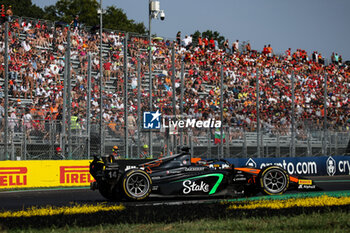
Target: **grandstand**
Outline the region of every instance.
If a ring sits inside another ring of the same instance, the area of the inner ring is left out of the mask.
[[[344,154],[349,139],[350,123],[350,79],[349,66],[338,61],[330,64],[324,64],[324,58],[316,50],[310,57],[303,49],[297,49],[294,53],[288,49],[285,54],[278,56],[266,50],[254,50],[244,47],[233,52],[228,48],[219,48],[210,42],[200,41],[185,45],[166,40],[152,40],[153,67],[153,107],[168,115],[173,115],[172,96],[171,67],[175,61],[176,104],[180,104],[180,90],[181,62],[185,67],[184,95],[184,114],[204,119],[209,117],[219,119],[220,91],[223,91],[224,107],[225,155],[243,157],[255,154],[257,144],[256,75],[259,75],[260,94],[259,113],[261,124],[261,143],[263,156],[289,156],[291,151],[292,104],[291,87],[292,78],[295,78],[295,147],[298,155],[320,155],[326,142],[328,154]],[[63,106],[63,86],[67,45],[67,25],[36,19],[15,17],[10,25],[9,48],[9,108],[13,109],[9,116],[9,122],[15,122],[9,142],[13,158],[40,158],[44,156],[54,157],[54,149],[62,144],[65,135],[55,136],[62,132],[58,129],[64,125],[58,113]],[[103,64],[99,64],[99,35],[90,28],[81,28],[71,33],[72,113],[77,115],[80,128],[72,135],[75,151],[72,158],[81,158],[86,155],[87,128],[91,128],[92,135],[98,133],[99,105],[99,66],[103,65],[104,75],[103,87],[104,129],[104,141],[106,150],[116,144],[123,147],[125,140],[123,135],[125,126],[123,97],[124,89],[124,82],[128,81],[128,111],[137,119],[143,119],[137,113],[137,56],[141,60],[141,110],[146,111],[149,107],[149,72],[148,61],[149,42],[146,36],[131,34],[128,38],[128,58],[127,67],[128,79],[124,80],[124,32],[104,30],[102,38],[103,44]],[[188,130],[185,139],[194,149],[196,154],[207,156],[218,153],[218,146],[214,142],[214,131]],[[87,56],[90,52],[92,59],[92,99],[91,116],[86,115],[87,81]],[[163,133],[157,133],[154,138],[156,153],[160,153],[165,143],[171,145],[180,139],[177,135],[174,139]],[[327,76],[327,126],[324,126],[324,80]],[[130,134],[130,155],[136,151],[136,134],[135,128]],[[2,65],[0,75],[1,95],[4,96],[4,65]],[[224,67],[224,89],[220,90],[220,66]],[[172,46],[175,46],[175,60],[172,60]],[[92,137],[92,145],[97,143],[99,137]],[[142,131],[141,140],[146,143],[146,135]],[[0,51],[4,54],[4,43],[1,41]],[[25,122],[27,113],[31,115],[30,122]],[[91,118],[91,126],[86,125],[87,117]],[[108,129],[114,123],[115,133]],[[4,37],[4,28],[2,24],[1,33]],[[181,114],[178,106],[176,114]]]

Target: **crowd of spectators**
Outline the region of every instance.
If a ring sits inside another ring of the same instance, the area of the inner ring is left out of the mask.
[[[153,80],[153,109],[159,109],[164,114],[173,115],[172,94],[172,47],[175,52],[175,70],[176,114],[180,114],[180,81],[181,61],[183,61],[185,70],[183,110],[184,114],[203,119],[214,118],[219,119],[221,65],[224,72],[223,104],[224,108],[224,125],[228,126],[233,137],[240,137],[242,131],[255,131],[257,126],[256,95],[256,76],[259,76],[260,118],[264,131],[271,133],[289,133],[291,128],[292,96],[292,77],[294,73],[295,97],[295,113],[298,135],[304,138],[307,127],[318,129],[323,128],[324,110],[324,78],[327,77],[327,106],[328,128],[335,131],[350,131],[350,74],[349,67],[343,64],[341,56],[334,52],[330,64],[325,64],[325,58],[317,50],[309,56],[305,50],[299,49],[293,51],[289,48],[281,55],[276,56],[271,45],[266,45],[261,51],[252,49],[250,43],[244,43],[237,40],[230,45],[227,39],[221,47],[213,38],[199,38],[195,40],[190,36],[181,37],[181,31],[176,36],[176,41],[163,40],[159,38],[155,39],[150,47],[147,37],[131,36],[128,41],[128,62],[127,69],[128,79],[124,80],[124,43],[125,33],[106,31],[101,35],[104,47],[102,63],[103,71],[103,120],[106,124],[111,135],[122,136],[124,124],[124,104],[123,100],[124,82],[128,81],[129,91],[127,109],[129,114],[128,121],[131,135],[135,134],[137,121],[137,68],[139,56],[141,68],[141,112],[149,109],[148,74],[148,53],[151,48],[153,62],[152,69],[155,76]],[[100,114],[99,72],[100,68],[99,47],[99,34],[95,31],[62,24],[55,24],[38,20],[30,20],[14,18],[10,24],[9,37],[9,94],[11,98],[9,116],[16,125],[25,126],[29,133],[42,135],[45,139],[49,137],[47,133],[48,127],[45,123],[53,120],[62,121],[65,60],[68,30],[71,29],[71,58],[72,64],[70,72],[73,81],[72,92],[72,113],[78,117],[82,129],[86,126],[88,54],[92,54],[92,87],[91,118],[93,123],[98,123]],[[4,80],[4,56],[0,56],[0,77]],[[0,43],[0,52],[4,55],[4,39]],[[4,38],[4,26],[1,24],[1,38]],[[114,91],[108,91],[106,87],[114,87]],[[23,100],[30,100],[27,105],[22,104]],[[60,131],[61,127],[58,123],[55,127]],[[4,94],[4,84],[0,90]],[[37,126],[39,122],[43,122],[42,126]],[[205,133],[198,130],[197,134]]]

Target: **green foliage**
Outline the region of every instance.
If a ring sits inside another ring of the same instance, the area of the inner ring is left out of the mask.
[[[123,31],[136,32],[142,34],[144,34],[146,30],[144,24],[142,23],[135,23],[134,20],[129,20],[123,10],[115,7],[113,6],[109,6],[111,7],[108,7],[105,14],[103,18],[104,23],[103,21],[104,28],[106,28]]]
[[[5,9],[7,10],[10,5],[12,6],[12,10],[14,15],[24,16],[28,17],[37,18],[42,18],[44,13],[44,11],[39,7],[34,4],[33,5],[31,0],[2,0],[1,3],[5,5]]]
[[[99,16],[96,11],[100,8],[98,0],[58,0],[54,5],[46,6],[44,10],[37,6],[32,4],[32,0],[2,0],[3,4],[7,7],[12,5],[14,15],[23,16],[41,19],[46,19],[54,21],[61,21],[70,24],[77,14],[79,17],[79,22],[88,26],[95,26],[100,24]],[[130,32],[134,32],[144,34],[146,30],[144,23],[135,23],[135,21],[127,18],[127,15],[120,9],[110,5],[103,16],[103,27],[105,28]]]
[[[195,44],[196,46],[198,39],[198,37],[201,36],[203,38],[208,38],[209,41],[212,38],[218,41],[219,46],[222,46],[225,40],[226,40],[224,36],[221,36],[219,32],[215,31],[208,30],[204,32],[201,33],[201,32],[197,30],[193,35],[193,41]]]
[[[215,31],[214,32],[210,30],[208,30],[202,33],[202,35],[203,39],[205,37],[209,39],[213,38],[213,39],[218,41],[219,45],[222,45],[224,43],[225,39],[225,37],[221,36],[219,32]]]
[[[79,20],[80,22],[90,26],[96,25],[99,23],[97,11],[99,5],[96,0],[60,0],[56,2],[55,6],[51,6],[45,7],[45,16],[51,20],[62,21],[67,23],[71,23],[75,16],[79,14]]]

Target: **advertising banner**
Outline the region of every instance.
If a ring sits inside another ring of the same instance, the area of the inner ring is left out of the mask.
[[[44,160],[42,161],[0,161],[0,189],[19,188],[51,187],[74,186],[87,186],[94,181],[93,177],[89,174],[89,160]],[[350,156],[322,156],[318,157],[271,158],[246,158],[240,159],[232,158],[226,159],[237,167],[242,167],[249,166],[257,168],[263,168],[270,165],[277,165],[283,167],[290,175],[305,176],[323,176],[346,175],[350,175]],[[141,163],[147,162],[149,160],[119,160],[120,166],[124,169],[131,169]],[[193,158],[192,162],[195,162]]]
[[[323,176],[346,175],[350,175],[350,156],[322,156],[318,157],[297,157],[289,158],[291,157],[281,158],[249,158],[239,159],[231,158],[226,160],[233,164],[237,167],[249,166],[257,168],[262,168],[271,165],[276,165],[280,166],[286,170],[289,174],[293,175],[316,176]]]
[[[57,161],[47,160],[41,161],[0,161],[0,189],[13,188],[49,187],[72,186],[89,186],[90,182],[95,181],[89,172],[89,160],[70,160],[65,161],[61,160]]]

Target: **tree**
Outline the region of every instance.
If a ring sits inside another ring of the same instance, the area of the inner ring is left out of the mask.
[[[55,5],[46,6],[44,10],[37,6],[32,4],[32,0],[3,0],[6,10],[10,4],[13,10],[14,15],[30,17],[40,19],[45,19],[55,21],[61,21],[70,24],[77,14],[79,18],[80,23],[90,26],[99,26],[99,16],[97,11],[100,7],[97,0],[58,0]],[[120,9],[113,6],[108,6],[103,18],[103,27],[111,29],[129,32],[135,32],[143,35],[146,31],[145,25],[142,23],[135,23],[133,19],[128,19],[126,14]]]
[[[95,0],[58,0],[54,6],[45,7],[45,15],[48,19],[57,21],[61,21],[69,23],[73,20],[76,15],[79,15],[79,21],[84,24],[88,26],[96,26],[100,24],[99,20],[99,16],[96,11],[100,8],[99,3]],[[103,16],[103,27],[105,28],[130,32],[145,33],[145,27],[143,23],[135,23],[134,20],[129,20],[123,10],[113,6],[109,6]]]
[[[225,39],[225,37],[221,36],[220,37],[220,33],[216,31],[206,30],[208,31],[206,31],[202,33],[202,37],[207,37],[208,39],[213,38],[213,39],[218,41],[218,43],[220,46],[224,43]]]
[[[114,7],[115,6],[112,6],[108,7],[104,16],[104,28],[107,28],[116,30],[132,32],[136,32],[142,34],[144,34],[146,31],[145,27],[143,23],[135,23],[134,20],[130,20],[128,19],[126,14],[124,13],[122,9]]]
[[[4,4],[7,10],[10,5],[12,6],[12,10],[14,15],[30,17],[35,18],[39,18],[37,19],[43,18],[44,12],[42,9],[34,4],[33,5],[31,0],[2,0],[2,3],[0,4]]]
[[[74,19],[76,15],[79,15],[79,21],[87,25],[92,26],[98,24],[99,20],[98,19],[97,9],[99,9],[99,5],[96,0],[58,0],[54,6],[45,7],[45,15],[48,19],[52,20],[61,21],[69,23]]]
[[[219,46],[222,46],[225,40],[226,40],[224,36],[220,36],[220,33],[216,31],[207,30],[207,31],[200,33],[197,29],[193,35],[193,40],[197,45],[198,37],[201,36],[202,38],[206,38],[205,37],[209,39],[213,38],[213,39],[218,41]]]

